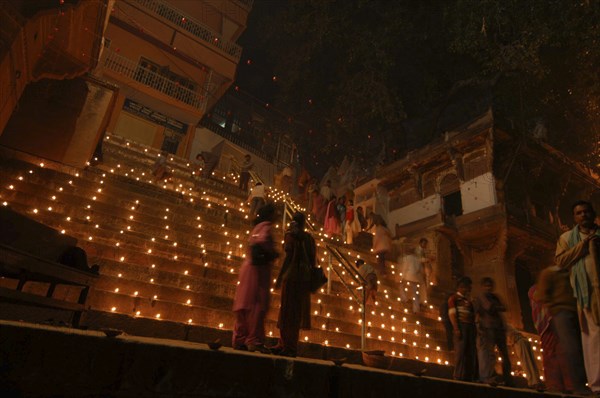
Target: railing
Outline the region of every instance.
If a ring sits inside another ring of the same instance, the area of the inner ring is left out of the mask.
[[[254,1],[255,0],[235,0],[238,4],[248,11],[250,11],[253,5]]]
[[[217,34],[209,27],[189,16],[184,12],[161,0],[128,0],[137,3],[143,6],[158,15],[197,37],[202,40],[232,56],[237,62],[241,58],[242,48],[234,42],[227,41]]]
[[[218,124],[214,122],[206,115],[200,122],[200,124],[215,133],[223,137],[244,149],[265,160],[272,163],[275,159],[275,151],[269,149],[264,147],[260,148],[257,148],[257,144],[256,135],[246,134],[239,136],[226,130]]]
[[[171,80],[164,76],[140,65],[135,62],[112,51],[105,48],[103,51],[103,64],[105,67],[139,82],[202,111],[206,108],[206,97],[196,92],[181,86],[178,82]]]
[[[329,263],[329,268],[333,268],[338,277],[357,303],[359,303],[361,311],[361,349],[366,350],[366,291],[367,281],[353,267],[348,259],[343,255],[339,249],[326,244],[327,249],[330,254]],[[344,269],[346,273],[350,275],[353,280],[359,284],[362,291],[361,297],[359,298],[351,285],[349,286],[344,280],[338,271],[332,266],[331,255],[333,255]]]

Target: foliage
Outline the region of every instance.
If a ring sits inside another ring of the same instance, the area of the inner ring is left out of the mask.
[[[450,103],[459,87],[485,86],[491,91],[495,113],[509,122],[516,131],[528,134],[537,124],[544,123],[552,144],[590,165],[597,166],[600,128],[600,9],[598,1],[528,0],[389,1],[385,0],[293,0],[269,13],[268,0],[261,7],[267,11],[256,15],[260,28],[260,41],[275,66],[278,93],[275,105],[311,126],[303,136],[297,137],[300,147],[313,156],[325,155],[329,161],[337,161],[347,153],[371,160],[385,144],[389,160],[407,150],[411,132],[403,127],[403,120],[428,116]]]

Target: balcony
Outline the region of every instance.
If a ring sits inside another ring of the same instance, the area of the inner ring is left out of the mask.
[[[248,11],[250,11],[253,5],[254,1],[255,0],[235,0],[235,1]]]
[[[227,130],[220,125],[216,123],[208,117],[204,117],[200,122],[202,126],[230,141],[238,146],[271,163],[275,161],[276,151],[277,150],[276,143],[273,141],[263,142],[264,135],[254,129],[249,129],[243,134],[236,134]]]
[[[161,0],[128,0],[132,3],[136,3],[142,6],[146,9],[163,18],[212,46],[217,48],[234,58],[237,63],[241,56],[242,48],[235,43],[227,41],[217,34],[210,28],[198,21],[190,17],[184,12]]]
[[[142,84],[190,106],[203,113],[206,106],[206,96],[182,86],[178,82],[171,80],[160,74],[144,67],[139,64],[108,49],[104,49],[102,59],[102,66],[121,75],[134,80]]]

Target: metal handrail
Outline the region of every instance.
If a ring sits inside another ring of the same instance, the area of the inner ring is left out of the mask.
[[[134,61],[105,48],[103,51],[103,65],[107,68],[128,77],[193,107],[201,110],[205,109],[207,100],[205,96],[199,93],[184,87],[180,86],[178,82],[171,80],[164,76],[140,65]]]
[[[348,274],[350,274],[353,279],[359,283],[362,289],[362,295],[361,300],[359,300],[351,287],[342,279],[340,274],[334,269],[339,278],[342,283],[351,294],[355,300],[355,301],[359,303],[361,310],[361,349],[365,351],[366,345],[366,288],[367,282],[363,277],[363,276],[356,272],[344,255],[340,252],[338,248],[334,248],[328,245],[326,245],[327,250],[334,255]],[[329,268],[332,268],[331,263]]]
[[[222,36],[216,33],[209,27],[168,3],[161,0],[128,0],[138,3],[158,15],[188,32],[207,43],[223,51],[227,54],[233,57],[237,62],[241,58],[242,48],[235,43],[224,39]]]
[[[252,7],[254,2],[254,0],[236,0],[237,4],[238,3],[244,8],[249,11]]]

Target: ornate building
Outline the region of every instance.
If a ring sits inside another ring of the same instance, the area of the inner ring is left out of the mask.
[[[428,238],[437,259],[435,269],[439,286],[444,289],[452,289],[456,278],[463,275],[472,277],[477,288],[479,280],[486,275],[496,279],[498,292],[507,302],[509,310],[508,319],[514,326],[532,329],[527,292],[539,271],[553,262],[556,241],[562,230],[572,222],[570,204],[578,199],[590,200],[600,208],[600,179],[588,170],[539,139],[502,128],[490,110],[465,125],[447,132],[437,139],[418,149],[410,152],[402,159],[380,168],[373,180],[357,188],[357,204],[376,211],[382,203],[386,203],[388,225],[394,226],[401,250],[406,245],[416,245],[421,237]]]

